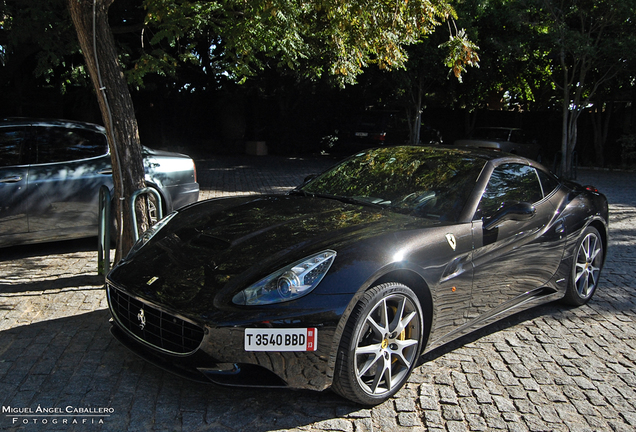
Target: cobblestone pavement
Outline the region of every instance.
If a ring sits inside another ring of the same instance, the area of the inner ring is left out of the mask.
[[[183,381],[137,358],[110,336],[106,301],[98,273],[94,239],[0,249],[0,430],[206,431],[257,431],[294,430],[358,432],[415,430],[446,431],[636,431],[636,214],[635,173],[584,171],[578,176],[581,182],[595,184],[609,196],[611,213],[611,241],[599,291],[588,305],[572,309],[555,304],[535,308],[480,331],[428,355],[405,388],[391,400],[370,410],[354,406],[330,392],[222,388]],[[203,198],[263,191],[283,191],[299,183],[306,174],[319,171],[333,161],[319,159],[225,157],[197,163]]]

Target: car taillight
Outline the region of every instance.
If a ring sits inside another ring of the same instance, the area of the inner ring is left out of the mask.
[[[196,165],[193,160],[193,166],[194,180],[195,184],[197,181],[197,176]]]
[[[585,189],[591,192],[597,193],[599,192],[597,188],[595,186],[589,185],[587,185],[583,187],[585,188]]]

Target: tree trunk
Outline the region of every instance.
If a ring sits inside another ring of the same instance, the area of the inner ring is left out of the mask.
[[[475,128],[476,123],[478,114],[476,110],[472,112],[468,109],[464,109],[464,128],[462,138],[471,135]]]
[[[558,171],[559,174],[565,178],[567,178],[567,169],[568,137],[569,104],[569,99],[564,99],[563,103],[562,112],[562,128],[561,147],[561,151],[560,168]]]
[[[569,119],[568,132],[568,137],[567,156],[566,160],[567,164],[567,172],[565,177],[569,179],[576,179],[574,166],[576,165],[575,153],[574,153],[578,138],[578,119],[580,115],[580,110],[577,109],[570,113]]]
[[[568,165],[569,129],[568,127],[570,118],[570,91],[568,73],[568,69],[565,63],[565,54],[563,48],[561,51],[561,64],[563,68],[563,90],[562,113],[562,127],[561,148],[560,173],[564,178],[569,178]]]
[[[563,178],[570,179],[574,177],[574,165],[576,161],[574,157],[574,152],[578,138],[578,119],[581,113],[581,99],[582,95],[580,87],[575,89],[573,97],[571,89],[571,81],[576,71],[573,68],[571,71],[565,61],[565,53],[563,49],[561,51],[561,65],[563,69],[563,73],[562,130],[560,173]],[[585,79],[586,70],[582,67],[579,73],[579,82],[583,83]]]
[[[422,105],[423,93],[422,79],[420,78],[416,87],[412,95],[413,104],[411,108],[411,116],[409,116],[410,136],[410,145],[419,145],[421,139],[420,135],[421,131]]]
[[[96,92],[101,113],[107,132],[113,170],[114,192],[114,206],[117,215],[116,219],[119,232],[115,262],[119,261],[133,245],[134,239],[132,220],[129,199],[136,190],[145,187],[142,150],[131,97],[119,62],[114,40],[108,21],[108,9],[114,0],[67,0],[67,5],[75,27],[88,70]],[[148,226],[146,212],[138,212],[140,221],[140,232]]]
[[[604,148],[607,138],[611,116],[613,108],[613,103],[609,102],[606,104],[598,101],[592,111],[591,117],[594,135],[594,144],[596,165],[600,167],[604,167]]]

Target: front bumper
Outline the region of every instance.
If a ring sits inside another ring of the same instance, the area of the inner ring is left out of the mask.
[[[134,297],[107,284],[107,296],[113,324],[111,332],[122,344],[141,357],[158,367],[185,378],[200,382],[212,382],[220,385],[266,387],[287,387],[303,389],[322,390],[331,385],[333,376],[331,352],[334,338],[335,327],[318,327],[318,342],[316,351],[302,351],[282,352],[245,350],[245,328],[271,326],[272,324],[257,323],[227,326],[197,323],[142,299]],[[302,319],[295,322],[294,327],[303,327]],[[142,315],[144,324],[141,329]]]

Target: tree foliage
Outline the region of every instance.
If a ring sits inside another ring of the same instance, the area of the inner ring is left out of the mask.
[[[298,2],[286,0],[258,0],[247,2],[236,0],[226,0],[222,2],[145,0],[146,26],[156,29],[150,41],[151,46],[168,46],[176,50],[173,55],[165,56],[166,49],[153,50],[149,48],[136,66],[139,77],[162,61],[168,68],[178,60],[205,63],[212,59],[220,65],[225,74],[230,74],[240,80],[250,76],[267,67],[289,68],[296,71],[299,75],[313,79],[330,75],[342,84],[355,82],[356,77],[369,65],[376,65],[382,69],[404,68],[408,57],[406,47],[421,40],[445,20],[457,18],[454,10],[446,0],[392,1],[369,2],[364,0],[317,0]],[[475,61],[474,48],[463,33],[455,32],[448,43],[448,62],[460,74],[465,64]]]
[[[485,108],[522,111],[560,108],[564,119],[565,154],[570,154],[576,144],[578,115],[593,106],[597,114],[598,154],[602,154],[602,140],[606,138],[612,98],[629,99],[634,86],[634,0],[463,0],[452,4],[446,0],[403,1],[323,0],[296,1],[284,0],[188,0],[116,0],[109,3],[108,21],[118,49],[118,60],[133,91],[142,87],[200,94],[212,88],[232,89],[228,83],[249,82],[253,93],[280,92],[270,81],[284,77],[288,89],[300,84],[303,89],[311,89],[314,81],[332,81],[342,86],[364,80],[367,93],[381,88],[383,103],[391,92],[408,110],[412,139],[417,139],[421,112],[429,102],[470,111]],[[13,105],[33,104],[33,98],[19,92],[35,87],[68,90],[88,81],[64,0],[3,0],[0,4],[0,55],[3,90]],[[479,67],[464,72],[478,61]],[[350,93],[360,92],[347,85]],[[393,75],[379,71],[398,71]]]
[[[593,110],[592,122],[597,163],[602,163],[603,145],[608,136],[613,100],[630,100],[634,87],[636,51],[634,22],[635,2],[631,0],[624,2],[616,0],[467,0],[457,5],[460,25],[470,31],[470,40],[479,45],[479,68],[466,75],[463,84],[440,80],[438,68],[426,64],[431,55],[426,46],[433,37],[415,46],[413,58],[404,73],[398,71],[397,87],[402,88],[411,105],[409,117],[413,137],[418,132],[417,117],[422,111],[415,108],[425,106],[441,93],[445,98],[442,104],[471,111],[486,108],[522,112],[542,110],[558,110],[563,118],[561,148],[563,166],[559,169],[567,176],[570,162],[578,140],[578,118],[585,111]],[[471,130],[476,117],[466,115],[466,133]]]
[[[83,66],[82,61],[75,62],[79,47],[74,33],[73,26],[64,2],[59,0],[3,0],[0,4],[0,76],[0,84],[13,109],[13,115],[22,115],[25,110],[38,102],[30,99],[37,89],[54,89],[65,95],[72,86],[83,80],[82,72]]]
[[[240,80],[264,68],[267,62],[276,61],[276,67],[285,67],[311,78],[329,74],[342,83],[353,82],[368,64],[376,64],[381,68],[403,68],[407,58],[405,48],[431,32],[441,21],[455,16],[452,7],[443,0],[369,2],[365,1],[323,0],[297,2],[288,0],[261,0],[251,1],[225,0],[217,2],[176,0],[145,0],[145,15],[137,58],[130,62],[127,73],[129,79],[141,85],[147,72],[174,73],[180,63],[195,63],[204,71],[214,65],[225,74]],[[143,185],[139,136],[131,98],[121,78],[121,60],[116,52],[112,32],[107,29],[107,12],[114,0],[67,0],[80,43],[108,132],[116,188],[117,204]],[[449,55],[458,57],[450,63],[459,76],[464,63],[477,61],[473,46],[468,44],[464,33],[451,36]],[[126,247],[118,249],[118,258],[122,257],[130,247],[131,221],[120,208],[120,231]],[[152,31],[148,38],[145,34],[147,29]]]
[[[65,61],[65,57],[77,51],[78,47],[77,41],[72,34],[72,23],[64,4],[58,0],[4,0],[1,5],[0,40],[1,44],[8,49],[5,55],[23,58],[35,54],[36,65],[34,71],[35,75],[44,75],[49,77],[52,70],[60,66],[68,66]],[[21,51],[13,50],[14,47],[20,47]],[[13,62],[7,62],[13,64],[18,64]]]
[[[583,111],[592,105],[593,98],[606,84],[624,72],[636,59],[636,30],[633,18],[636,12],[636,0],[527,0],[529,18],[528,23],[534,31],[538,42],[550,53],[549,63],[552,80],[561,93],[562,118],[561,161],[560,171],[566,177],[571,175],[572,155],[576,147],[578,135],[578,119]]]

